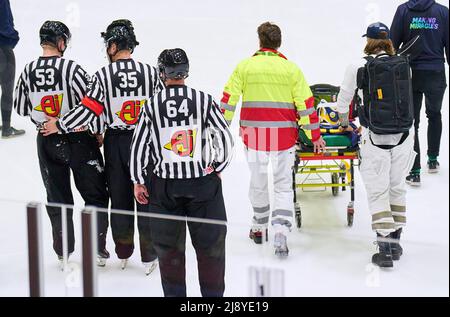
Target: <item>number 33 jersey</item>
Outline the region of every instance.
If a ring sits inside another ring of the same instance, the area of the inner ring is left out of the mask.
[[[77,106],[85,95],[89,81],[89,77],[83,68],[73,61],[54,56],[52,57],[41,57],[25,66],[24,70],[20,76],[17,83],[15,93],[14,107],[18,114],[22,116],[30,116],[32,121],[39,129],[43,123],[47,121],[47,116],[59,118]]]
[[[221,172],[228,164],[232,156],[233,140],[228,125],[217,104],[210,95],[183,85],[171,85],[150,99],[142,110],[137,127],[134,133],[131,149],[130,171],[134,183],[144,184],[144,177],[147,166],[152,166],[153,172],[159,177],[167,179],[185,179],[198,178],[214,172]]]
[[[124,130],[133,130],[137,122],[141,110],[145,102],[163,87],[155,68],[143,63],[135,61],[131,59],[125,59],[114,62],[98,71],[93,77],[88,87],[88,91],[86,97],[81,101],[82,107],[69,112],[59,121],[59,126],[61,130],[66,131],[76,130],[83,126],[90,124],[96,125],[97,130],[103,132],[106,128]]]

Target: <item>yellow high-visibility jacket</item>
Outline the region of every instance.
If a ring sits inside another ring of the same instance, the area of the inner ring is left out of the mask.
[[[319,120],[314,107],[314,99],[310,88],[298,66],[287,60],[280,52],[270,49],[261,49],[253,56],[242,61],[235,69],[224,89],[223,97],[221,101],[221,107],[226,120],[231,124],[237,104],[242,96],[242,105],[240,123],[240,133],[246,146],[254,150],[269,151],[280,151],[288,149],[294,146],[297,140],[299,126],[304,129],[308,137],[314,141],[320,138]]]

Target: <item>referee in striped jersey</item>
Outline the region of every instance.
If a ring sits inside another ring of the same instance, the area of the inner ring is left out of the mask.
[[[62,117],[59,121],[55,120],[47,124],[47,133],[53,133],[59,131],[72,131],[89,124],[95,124],[100,131],[106,130],[104,142],[104,148],[107,182],[111,200],[111,209],[135,211],[135,203],[129,167],[130,147],[133,134],[143,103],[163,87],[155,68],[132,59],[134,48],[138,45],[132,24],[129,20],[118,20],[112,22],[102,34],[111,64],[102,68],[94,75],[86,96],[82,101],[82,106],[74,109]],[[113,213],[111,215],[111,227],[117,256],[121,261],[122,270],[126,267],[128,259],[134,251],[134,216]],[[141,258],[146,274],[150,274],[156,266],[156,254],[151,243],[148,223],[141,221],[143,217],[138,217],[138,226],[140,241]],[[148,206],[137,205],[138,211],[145,212]]]
[[[60,117],[72,110],[77,108],[78,104],[85,95],[89,79],[83,68],[73,61],[62,58],[64,52],[71,37],[70,32],[66,25],[58,21],[45,21],[40,30],[40,36],[43,55],[26,66],[17,83],[14,104],[15,110],[22,116],[30,116],[32,121],[36,125],[38,130],[44,129],[47,121]],[[103,160],[97,140],[85,127],[78,133],[66,133],[54,134],[46,138],[40,132],[37,136],[38,155],[41,173],[47,193],[48,203],[74,204],[71,188],[70,170],[72,170],[76,186],[87,205],[108,208],[108,198]],[[62,244],[62,227],[61,208],[47,207],[53,230],[53,247],[61,261],[63,255]],[[103,265],[109,255],[105,247],[108,224],[108,214],[98,213],[98,247],[99,265]],[[74,231],[72,217],[72,210],[68,208],[68,250],[71,254],[74,250]],[[97,133],[94,125],[90,131]]]
[[[159,73],[167,88],[152,97],[141,113],[132,141],[130,168],[134,186],[135,197],[142,204],[150,204],[150,212],[167,215],[226,221],[226,214],[222,192],[220,174],[227,166],[231,158],[233,147],[233,140],[227,124],[218,106],[211,96],[201,91],[190,88],[185,85],[185,80],[188,76],[189,64],[186,54],[182,49],[169,49],[162,52],[158,59]],[[154,245],[159,259],[162,283],[165,296],[186,296],[185,271],[185,250],[186,222],[153,218],[149,221]],[[202,296],[213,297],[223,296],[224,288],[226,226],[222,225],[193,222],[188,222],[192,242],[197,254],[200,285]],[[146,177],[145,172],[152,165],[151,175]]]

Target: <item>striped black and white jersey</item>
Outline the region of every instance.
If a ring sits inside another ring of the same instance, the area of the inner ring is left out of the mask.
[[[205,176],[215,171],[220,172],[228,165],[231,159],[234,144],[228,125],[212,96],[184,85],[168,87],[150,99],[141,113],[137,127],[134,132],[131,150],[130,169],[133,183],[143,184],[147,166],[152,166],[153,172],[159,177],[167,179],[190,179]]]
[[[39,128],[47,121],[47,116],[60,118],[71,110],[76,108],[86,94],[89,77],[85,70],[79,65],[73,61],[54,56],[52,57],[41,57],[25,66],[24,70],[20,76],[17,83],[15,93],[14,107],[18,114],[22,116],[30,116],[33,123]]]
[[[82,107],[75,109],[67,114],[59,120],[59,128],[64,131],[72,131],[93,122],[98,118],[97,125],[98,130],[103,131],[107,128],[125,130],[133,130],[137,122],[141,108],[146,101],[163,87],[155,68],[143,63],[135,61],[131,59],[124,59],[112,63],[96,72],[89,85],[87,95],[82,101]]]

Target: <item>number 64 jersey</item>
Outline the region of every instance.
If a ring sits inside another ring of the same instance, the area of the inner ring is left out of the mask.
[[[233,140],[228,125],[217,104],[210,95],[183,85],[171,85],[151,98],[142,110],[137,127],[134,133],[131,149],[130,170],[133,182],[140,184],[145,184],[144,176],[148,165],[152,166],[154,174],[161,178],[168,179],[189,179],[202,177],[214,172],[221,172],[228,164],[232,156],[233,146]]]
[[[89,85],[86,97],[81,102],[82,106],[74,109],[62,117],[58,122],[60,130],[67,132],[80,129],[84,126],[95,124],[98,131],[104,132],[105,128],[117,130],[133,130],[137,122],[142,107],[146,101],[163,87],[155,68],[132,59],[123,59],[112,63],[96,72]]]

